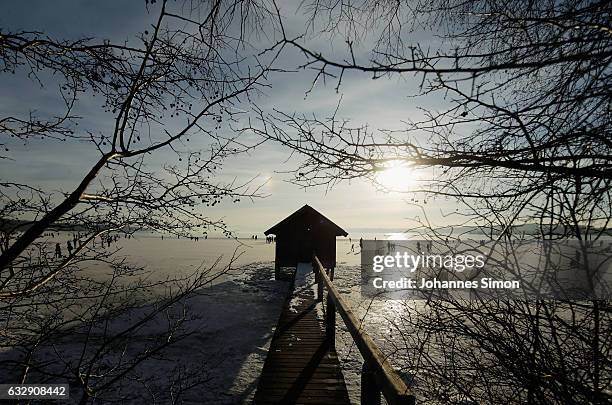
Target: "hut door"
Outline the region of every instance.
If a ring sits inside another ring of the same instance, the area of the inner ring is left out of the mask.
[[[299,262],[311,262],[312,258],[313,250],[313,245],[312,234],[311,230],[308,226],[303,233],[300,241],[299,250],[298,254]]]

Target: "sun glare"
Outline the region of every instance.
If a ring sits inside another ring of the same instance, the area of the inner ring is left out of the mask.
[[[414,183],[414,172],[408,164],[402,161],[395,160],[387,163],[384,169],[379,172],[376,177],[376,182],[386,190],[401,192],[408,191]]]

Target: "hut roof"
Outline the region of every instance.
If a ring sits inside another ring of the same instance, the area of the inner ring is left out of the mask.
[[[291,224],[299,221],[306,222],[313,224],[321,224],[327,227],[337,236],[347,236],[348,233],[316,210],[308,205],[305,205],[263,233],[266,235],[276,234],[284,228]]]

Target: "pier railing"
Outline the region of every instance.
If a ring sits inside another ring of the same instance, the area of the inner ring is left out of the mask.
[[[313,256],[313,267],[317,283],[317,300],[322,302],[324,289],[327,289],[326,330],[327,337],[333,343],[335,338],[336,311],[339,313],[352,337],[364,360],[361,378],[361,405],[367,405],[381,404],[381,392],[389,405],[414,405],[415,397],[396,371],[389,362],[370,336],[362,329],[361,324],[346,301],[344,300],[333,282],[333,269],[327,271],[316,256]]]

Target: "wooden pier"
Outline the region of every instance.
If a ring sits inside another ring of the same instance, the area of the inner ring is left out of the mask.
[[[314,273],[317,284],[298,288],[295,284],[286,301],[264,365],[253,404],[350,404],[348,393],[335,347],[336,312],[340,315],[352,337],[364,360],[361,378],[361,405],[381,404],[381,393],[389,405],[414,405],[415,397],[399,375],[370,337],[361,327],[360,323],[333,283],[333,268],[326,271],[316,255],[313,259],[312,267],[305,263],[300,263],[295,274],[304,274],[304,266]],[[326,308],[324,321],[317,316],[323,305],[323,290],[327,290]]]
[[[333,283],[333,275],[336,264],[336,237],[349,235],[344,230],[310,206],[306,205],[266,231],[265,235],[276,234],[275,277],[279,279],[281,267],[297,267],[292,288],[283,308],[262,372],[254,399],[254,404],[350,404],[348,393],[335,347],[336,312],[340,315],[363,359],[360,404],[365,405],[381,405],[381,394],[389,405],[414,405],[415,397],[397,372],[391,365],[370,336],[362,329],[362,325]],[[324,290],[328,295],[324,301]]]
[[[293,288],[284,305],[263,369],[254,400],[254,404],[350,404],[347,390],[333,342],[326,338],[325,325],[316,315],[318,304],[313,289],[307,288]],[[298,266],[308,266],[310,273],[312,269],[310,264],[302,263]],[[297,272],[304,272],[299,267]]]

